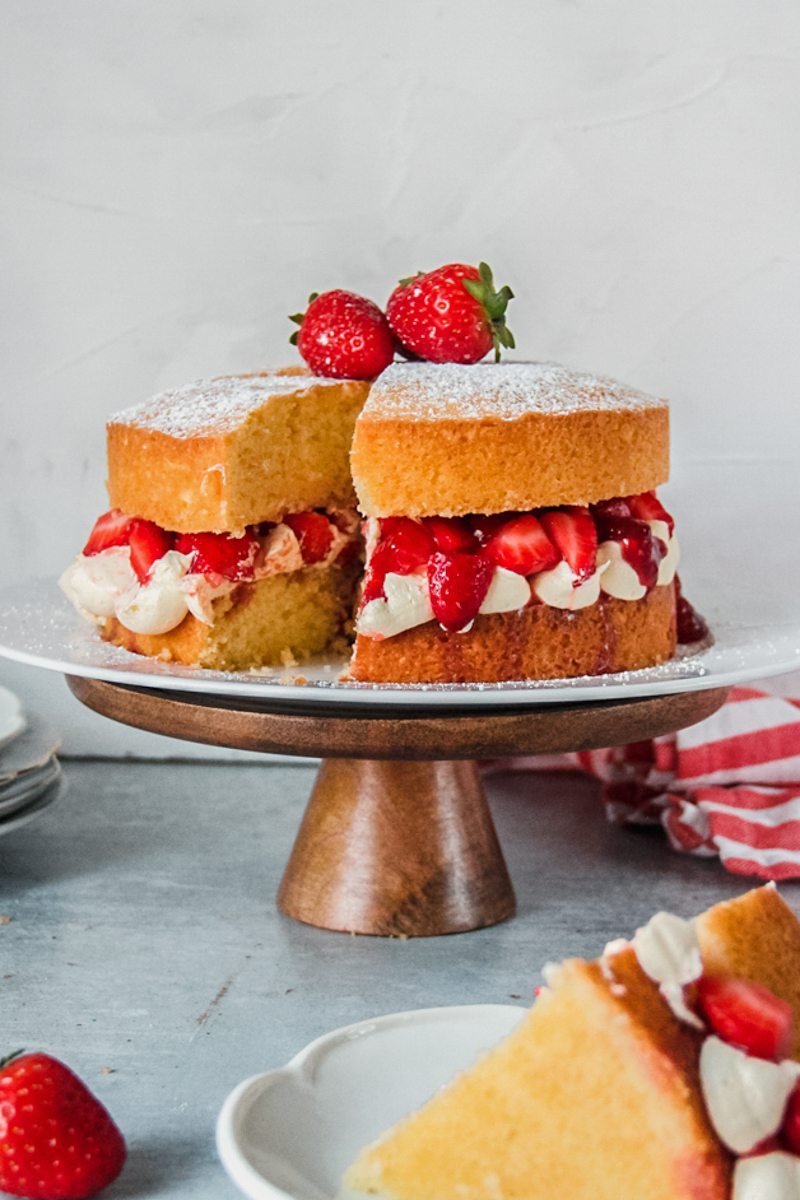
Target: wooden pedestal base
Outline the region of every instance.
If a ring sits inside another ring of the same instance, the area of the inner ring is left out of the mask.
[[[298,920],[332,930],[380,935],[421,936],[459,932],[495,924],[514,914],[514,894],[475,762],[426,762],[343,759],[325,761],[320,770],[277,896],[281,912]]]
[[[173,737],[223,746],[325,758],[279,891],[280,911],[302,922],[327,929],[379,935],[426,936],[469,930],[498,923],[514,912],[514,896],[474,760],[585,749],[639,741],[698,722],[717,710],[727,695],[726,688],[609,702],[457,709],[428,708],[390,710],[373,700],[353,708],[336,702],[286,706],[272,702],[140,689],[87,678],[67,677],[71,690],[85,705],[118,721]]]

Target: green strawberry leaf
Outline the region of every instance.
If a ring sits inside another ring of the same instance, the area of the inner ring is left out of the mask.
[[[501,348],[510,349],[515,348],[515,339],[506,324],[506,311],[509,301],[514,298],[514,293],[508,285],[504,285],[499,291],[495,290],[492,271],[487,263],[481,262],[478,268],[479,280],[462,280],[464,288],[481,306],[492,331],[496,362],[500,362]]]

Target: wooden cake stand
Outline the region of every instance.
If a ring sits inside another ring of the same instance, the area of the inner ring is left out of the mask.
[[[324,929],[387,936],[426,936],[465,931],[498,923],[515,913],[515,898],[475,760],[588,749],[643,740],[699,722],[717,710],[727,697],[727,688],[609,702],[453,709],[418,706],[390,709],[376,702],[350,705],[327,703],[300,704],[161,691],[67,675],[72,693],[91,709],[120,722],[171,737],[232,748],[324,758],[278,892],[278,906],[285,915]]]

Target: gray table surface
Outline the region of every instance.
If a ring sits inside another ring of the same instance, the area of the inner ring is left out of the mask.
[[[439,939],[385,940],[328,933],[294,923],[278,915],[273,898],[314,774],[308,766],[104,762],[67,762],[69,792],[49,813],[0,842],[0,1016],[5,1047],[43,1048],[63,1058],[86,1079],[112,1111],[130,1143],[129,1162],[108,1197],[222,1199],[238,1195],[215,1158],[214,1119],[228,1090],[249,1074],[283,1063],[313,1038],[335,1027],[382,1013],[443,1003],[527,1003],[545,961],[570,955],[596,955],[609,938],[630,932],[661,906],[686,915],[747,889],[749,881],[726,874],[715,861],[694,859],[671,852],[659,832],[618,830],[605,824],[595,782],[576,776],[504,774],[488,783],[493,809],[517,892],[518,917],[493,929]],[[789,902],[800,903],[800,888],[785,887]]]

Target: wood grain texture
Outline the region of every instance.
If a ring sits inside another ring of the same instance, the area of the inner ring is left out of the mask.
[[[366,705],[308,704],[302,712],[241,698],[226,703],[221,698],[133,688],[69,675],[66,680],[74,694],[91,709],[123,723],[171,737],[233,748],[312,757],[428,760],[497,758],[518,754],[554,753],[634,742],[694,724],[715,712],[728,696],[726,688],[620,701],[464,710],[374,709]]]
[[[321,767],[277,896],[281,912],[306,923],[338,931],[391,936],[423,936],[460,932],[499,923],[515,911],[514,893],[475,763],[462,762],[425,762],[352,760],[326,761]]]

